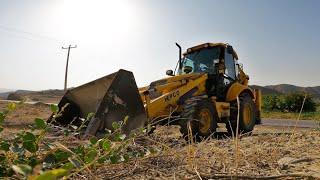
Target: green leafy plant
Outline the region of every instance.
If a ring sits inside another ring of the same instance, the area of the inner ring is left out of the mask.
[[[112,123],[113,131],[107,130],[105,136],[101,138],[92,137],[83,143],[80,143],[76,146],[68,146],[62,144],[63,140],[53,141],[49,141],[46,139],[54,127],[41,118],[36,118],[33,123],[28,129],[22,130],[14,135],[14,137],[0,138],[0,177],[7,177],[14,176],[18,178],[28,177],[30,179],[40,180],[45,179],[55,179],[63,176],[70,177],[80,172],[85,169],[101,164],[111,164],[125,162],[131,159],[147,156],[152,152],[157,152],[147,148],[139,149],[133,149],[129,147],[133,142],[133,140],[141,134],[145,134],[146,130],[142,129],[128,136],[122,133],[121,129],[128,119],[127,116],[124,121]],[[3,123],[8,113],[16,109],[16,104],[10,104],[5,111],[0,113],[0,126],[3,130]],[[67,132],[71,134],[77,134],[94,115],[90,113],[80,126]],[[57,105],[50,105],[51,110],[55,115],[58,111]],[[69,136],[61,136],[61,138],[66,138]]]

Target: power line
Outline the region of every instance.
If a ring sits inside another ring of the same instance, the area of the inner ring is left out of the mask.
[[[26,31],[15,28],[9,27],[2,25],[0,25],[0,29],[7,32],[18,34],[22,34],[30,36],[41,39],[50,41],[54,41],[57,42],[62,43],[62,41],[58,39],[51,37],[39,34]],[[30,38],[20,37],[22,38],[31,40],[30,39]]]
[[[77,48],[77,45],[73,46],[69,45],[69,46],[65,48],[66,47],[62,47],[62,49],[68,49],[67,59],[66,66],[65,75],[64,90],[65,92],[67,89],[67,79],[68,69],[69,57],[70,53],[70,49],[75,48]]]

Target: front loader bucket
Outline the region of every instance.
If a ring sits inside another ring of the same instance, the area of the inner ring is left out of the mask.
[[[122,130],[124,133],[129,134],[131,130],[144,126],[147,120],[145,110],[132,72],[120,69],[119,71],[67,91],[61,100],[58,105],[59,111],[55,117],[54,122],[65,126],[71,123],[72,124],[78,126],[83,122],[79,118],[86,118],[89,113],[94,113],[94,117],[89,122],[85,132],[86,135],[96,135],[98,131],[102,131],[106,129],[112,130],[112,123],[116,121],[122,121],[127,117],[128,117],[127,121],[123,124]]]

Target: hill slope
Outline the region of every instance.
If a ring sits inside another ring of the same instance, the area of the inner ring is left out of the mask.
[[[6,99],[9,97],[21,97],[21,99],[25,99],[28,101],[38,101],[50,103],[55,103],[59,102],[59,101],[64,94],[64,92],[63,90],[53,89],[54,90],[35,91],[22,90],[18,90],[13,92],[0,93],[0,99],[2,96],[2,99]],[[20,98],[16,99],[9,99],[12,100],[19,100]]]
[[[253,89],[259,89],[263,92],[261,93],[265,95],[277,94],[281,94],[283,93],[276,90],[262,86],[254,85],[249,86]]]
[[[312,95],[317,98],[320,98],[320,86],[308,87],[303,87],[287,84],[280,84],[278,85],[273,85],[265,86],[263,87],[269,89],[267,90],[272,90],[283,94],[297,92],[306,92]]]
[[[320,99],[320,86],[308,87],[303,87],[287,84],[280,84],[276,85],[271,85],[265,86],[253,85],[249,86],[254,89],[260,89],[262,90],[262,94],[266,95],[277,94],[285,94],[295,92],[306,92],[310,94],[314,97],[318,99]],[[53,102],[58,102],[63,95],[64,95],[64,90],[54,89],[53,90],[33,91],[24,90],[20,90],[8,92],[4,92],[4,93],[0,91],[0,99],[6,99],[10,93],[14,93],[19,95],[25,98],[30,101],[34,101]]]

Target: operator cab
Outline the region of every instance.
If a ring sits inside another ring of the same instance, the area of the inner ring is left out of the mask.
[[[223,43],[206,43],[188,49],[183,55],[177,74],[179,75],[193,73],[207,73],[210,75],[216,75],[223,74],[224,77],[230,81],[236,80],[239,72],[239,66],[237,63],[238,57],[236,53],[230,45]]]
[[[179,60],[178,64],[179,64],[176,74],[180,75],[192,73],[207,73],[209,78],[208,79],[207,86],[208,94],[223,98],[226,92],[226,90],[233,82],[237,81],[239,72],[239,64],[237,63],[238,57],[236,53],[230,45],[223,43],[206,43],[188,49],[183,55],[183,57]],[[173,72],[167,72],[167,75],[173,75]]]

